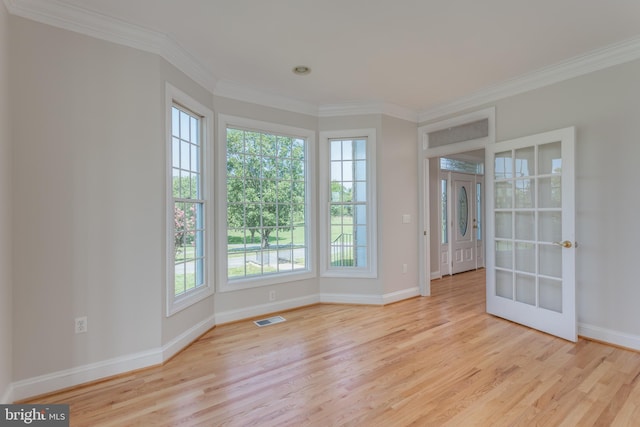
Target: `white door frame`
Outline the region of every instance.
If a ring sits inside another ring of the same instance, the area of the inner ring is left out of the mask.
[[[430,185],[430,174],[429,159],[451,155],[485,148],[489,144],[495,143],[495,106],[482,110],[423,126],[418,128],[418,141],[419,207],[419,228],[422,232],[422,237],[419,241],[419,287],[421,296],[428,296],[432,293],[430,283],[431,277],[431,239],[433,235],[430,230],[430,214],[431,208]],[[429,147],[428,134],[432,132],[487,118],[489,122],[488,133],[487,137],[450,144],[437,147]]]

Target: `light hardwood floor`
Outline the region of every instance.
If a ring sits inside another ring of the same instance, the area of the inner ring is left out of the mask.
[[[383,307],[335,305],[318,305],[281,313],[288,321],[259,329],[250,320],[216,327],[165,365],[37,399],[34,403],[70,403],[71,425],[76,426],[340,426],[518,426],[640,426],[640,354],[582,339],[574,344],[485,314],[484,270],[432,282],[433,297],[412,299]]]

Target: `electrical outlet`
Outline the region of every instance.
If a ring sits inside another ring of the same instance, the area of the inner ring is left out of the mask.
[[[75,332],[76,334],[83,333],[87,332],[87,317],[85,316],[83,317],[79,317],[75,319]]]
[[[269,290],[269,302],[270,300],[272,302],[276,300],[276,292],[275,290],[271,290],[270,292]]]
[[[402,267],[402,273],[405,274],[406,274],[408,270],[408,266],[407,264],[403,264]]]

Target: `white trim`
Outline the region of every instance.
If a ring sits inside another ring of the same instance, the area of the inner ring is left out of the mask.
[[[16,399],[15,400],[14,395],[13,384],[9,384],[6,389],[5,391],[0,398],[0,404],[9,404],[13,403]]]
[[[383,304],[385,305],[416,297],[420,295],[420,290],[418,286],[413,287],[385,294],[382,296]]]
[[[417,113],[413,110],[393,104],[382,102],[375,102],[366,101],[340,104],[331,104],[321,105],[318,109],[318,117],[325,117],[350,116],[357,115],[382,114],[412,122],[417,123],[418,117]]]
[[[5,0],[5,4],[11,14],[56,27],[159,55],[208,90],[213,91],[216,85],[216,78],[195,56],[164,33],[154,31],[93,11],[57,0]]]
[[[249,319],[264,315],[297,308],[309,305],[320,303],[320,297],[316,294],[303,297],[296,298],[275,302],[253,306],[235,310],[231,310],[220,312],[216,312],[215,317],[216,324],[219,325],[226,323]]]
[[[640,59],[640,35],[632,38],[612,44],[531,72],[485,88],[454,101],[437,106],[418,113],[418,122],[424,122],[468,109],[475,108],[488,103],[492,103],[502,99],[546,86],[613,66]]]
[[[316,146],[315,139],[316,133],[312,130],[256,120],[230,115],[218,114],[218,126],[219,156],[217,165],[218,181],[218,193],[217,228],[220,238],[217,245],[218,260],[218,291],[223,292],[234,291],[281,283],[316,278],[315,253],[314,243],[316,235],[315,226],[315,201],[316,187],[315,172]],[[271,274],[234,280],[231,285],[227,277],[227,213],[226,202],[227,198],[226,137],[226,128],[235,126],[243,128],[306,139],[306,161],[305,165],[306,199],[305,203],[308,208],[306,220],[307,228],[307,235],[305,239],[307,243],[307,268],[299,271]]]
[[[303,114],[310,115],[316,117],[318,116],[318,107],[313,104],[279,95],[270,93],[254,88],[249,87],[229,80],[220,80],[217,83],[213,92],[216,96],[224,97],[246,102]]]
[[[162,350],[158,348],[152,350],[144,351],[99,362],[89,364],[47,374],[23,380],[13,383],[14,393],[14,400],[20,400],[93,381],[162,363]]]
[[[187,347],[212,328],[216,326],[215,320],[215,316],[212,315],[207,318],[199,322],[198,323],[171,340],[162,347],[162,358],[163,362],[168,360]]]
[[[377,305],[381,306],[420,296],[420,290],[418,286],[413,287],[381,295],[373,294],[366,295],[364,294],[353,294],[331,293],[321,293],[319,297],[321,303],[338,304],[372,305]]]
[[[431,280],[441,279],[443,277],[440,271],[434,271],[436,272],[432,272],[430,276]]]
[[[640,335],[635,335],[583,323],[578,323],[578,335],[587,339],[591,339],[618,346],[638,351],[640,351]]]
[[[173,339],[162,347],[105,360],[51,373],[15,382],[12,385],[12,393],[8,395],[12,401],[19,400],[75,386],[144,368],[160,365],[188,346],[215,325],[213,315],[197,324]]]
[[[165,164],[166,209],[165,232],[166,238],[165,249],[166,276],[165,274],[166,316],[168,317],[212,295],[215,290],[213,283],[215,276],[215,252],[212,251],[215,232],[214,209],[214,186],[215,180],[213,171],[215,167],[213,155],[214,149],[214,112],[168,82],[165,82]],[[175,102],[201,116],[203,157],[202,161],[203,177],[204,182],[203,191],[205,218],[205,285],[192,290],[181,296],[176,297],[173,281],[175,268],[171,261],[174,257],[173,235],[173,223],[174,213],[173,209],[172,156],[172,108]]]
[[[378,256],[377,241],[377,182],[376,165],[377,161],[376,146],[376,128],[367,128],[363,129],[352,129],[336,131],[320,131],[318,149],[320,158],[319,183],[319,197],[321,209],[319,209],[319,240],[320,276],[325,277],[370,278],[377,278],[378,274],[377,260]],[[339,268],[330,268],[329,252],[330,242],[330,217],[327,212],[330,201],[330,153],[329,140],[334,139],[350,139],[353,138],[366,138],[367,174],[367,239],[368,245],[367,268],[355,268],[351,267]]]
[[[384,305],[383,295],[373,295],[353,294],[331,293],[320,293],[320,303],[341,304],[372,305]]]

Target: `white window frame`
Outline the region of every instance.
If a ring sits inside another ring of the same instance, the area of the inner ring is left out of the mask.
[[[218,232],[221,237],[218,241],[217,253],[220,254],[218,268],[218,291],[226,292],[309,279],[316,277],[315,244],[315,197],[315,131],[307,129],[295,127],[230,115],[218,114],[218,138],[221,149],[218,161],[218,186],[219,202],[217,220]],[[290,136],[306,140],[306,162],[305,166],[306,200],[306,220],[307,226],[305,240],[307,247],[307,268],[293,271],[229,280],[227,276],[228,268],[227,259],[227,181],[226,170],[227,154],[226,150],[227,132],[228,127],[252,130],[259,132]]]
[[[376,129],[372,128],[335,131],[326,131],[320,132],[320,168],[319,179],[320,187],[319,192],[321,209],[319,213],[320,243],[320,273],[322,277],[376,278],[378,274],[377,261],[378,256],[377,249],[377,206],[376,197],[377,193],[376,184]],[[366,153],[367,157],[367,235],[368,248],[366,267],[342,267],[330,265],[331,229],[329,209],[330,209],[330,165],[331,161],[330,146],[331,140],[340,139],[356,139],[364,137],[367,141]]]
[[[211,169],[213,165],[213,149],[214,121],[213,111],[195,100],[184,92],[166,82],[165,93],[166,176],[166,258],[166,316],[168,317],[212,295],[215,291],[210,279],[214,277],[213,266],[214,255],[211,250],[214,233],[213,211],[211,201],[213,197],[213,185]],[[174,214],[173,184],[172,177],[172,109],[173,105],[178,105],[200,116],[201,140],[202,198],[204,202],[204,284],[176,297],[175,292]]]

